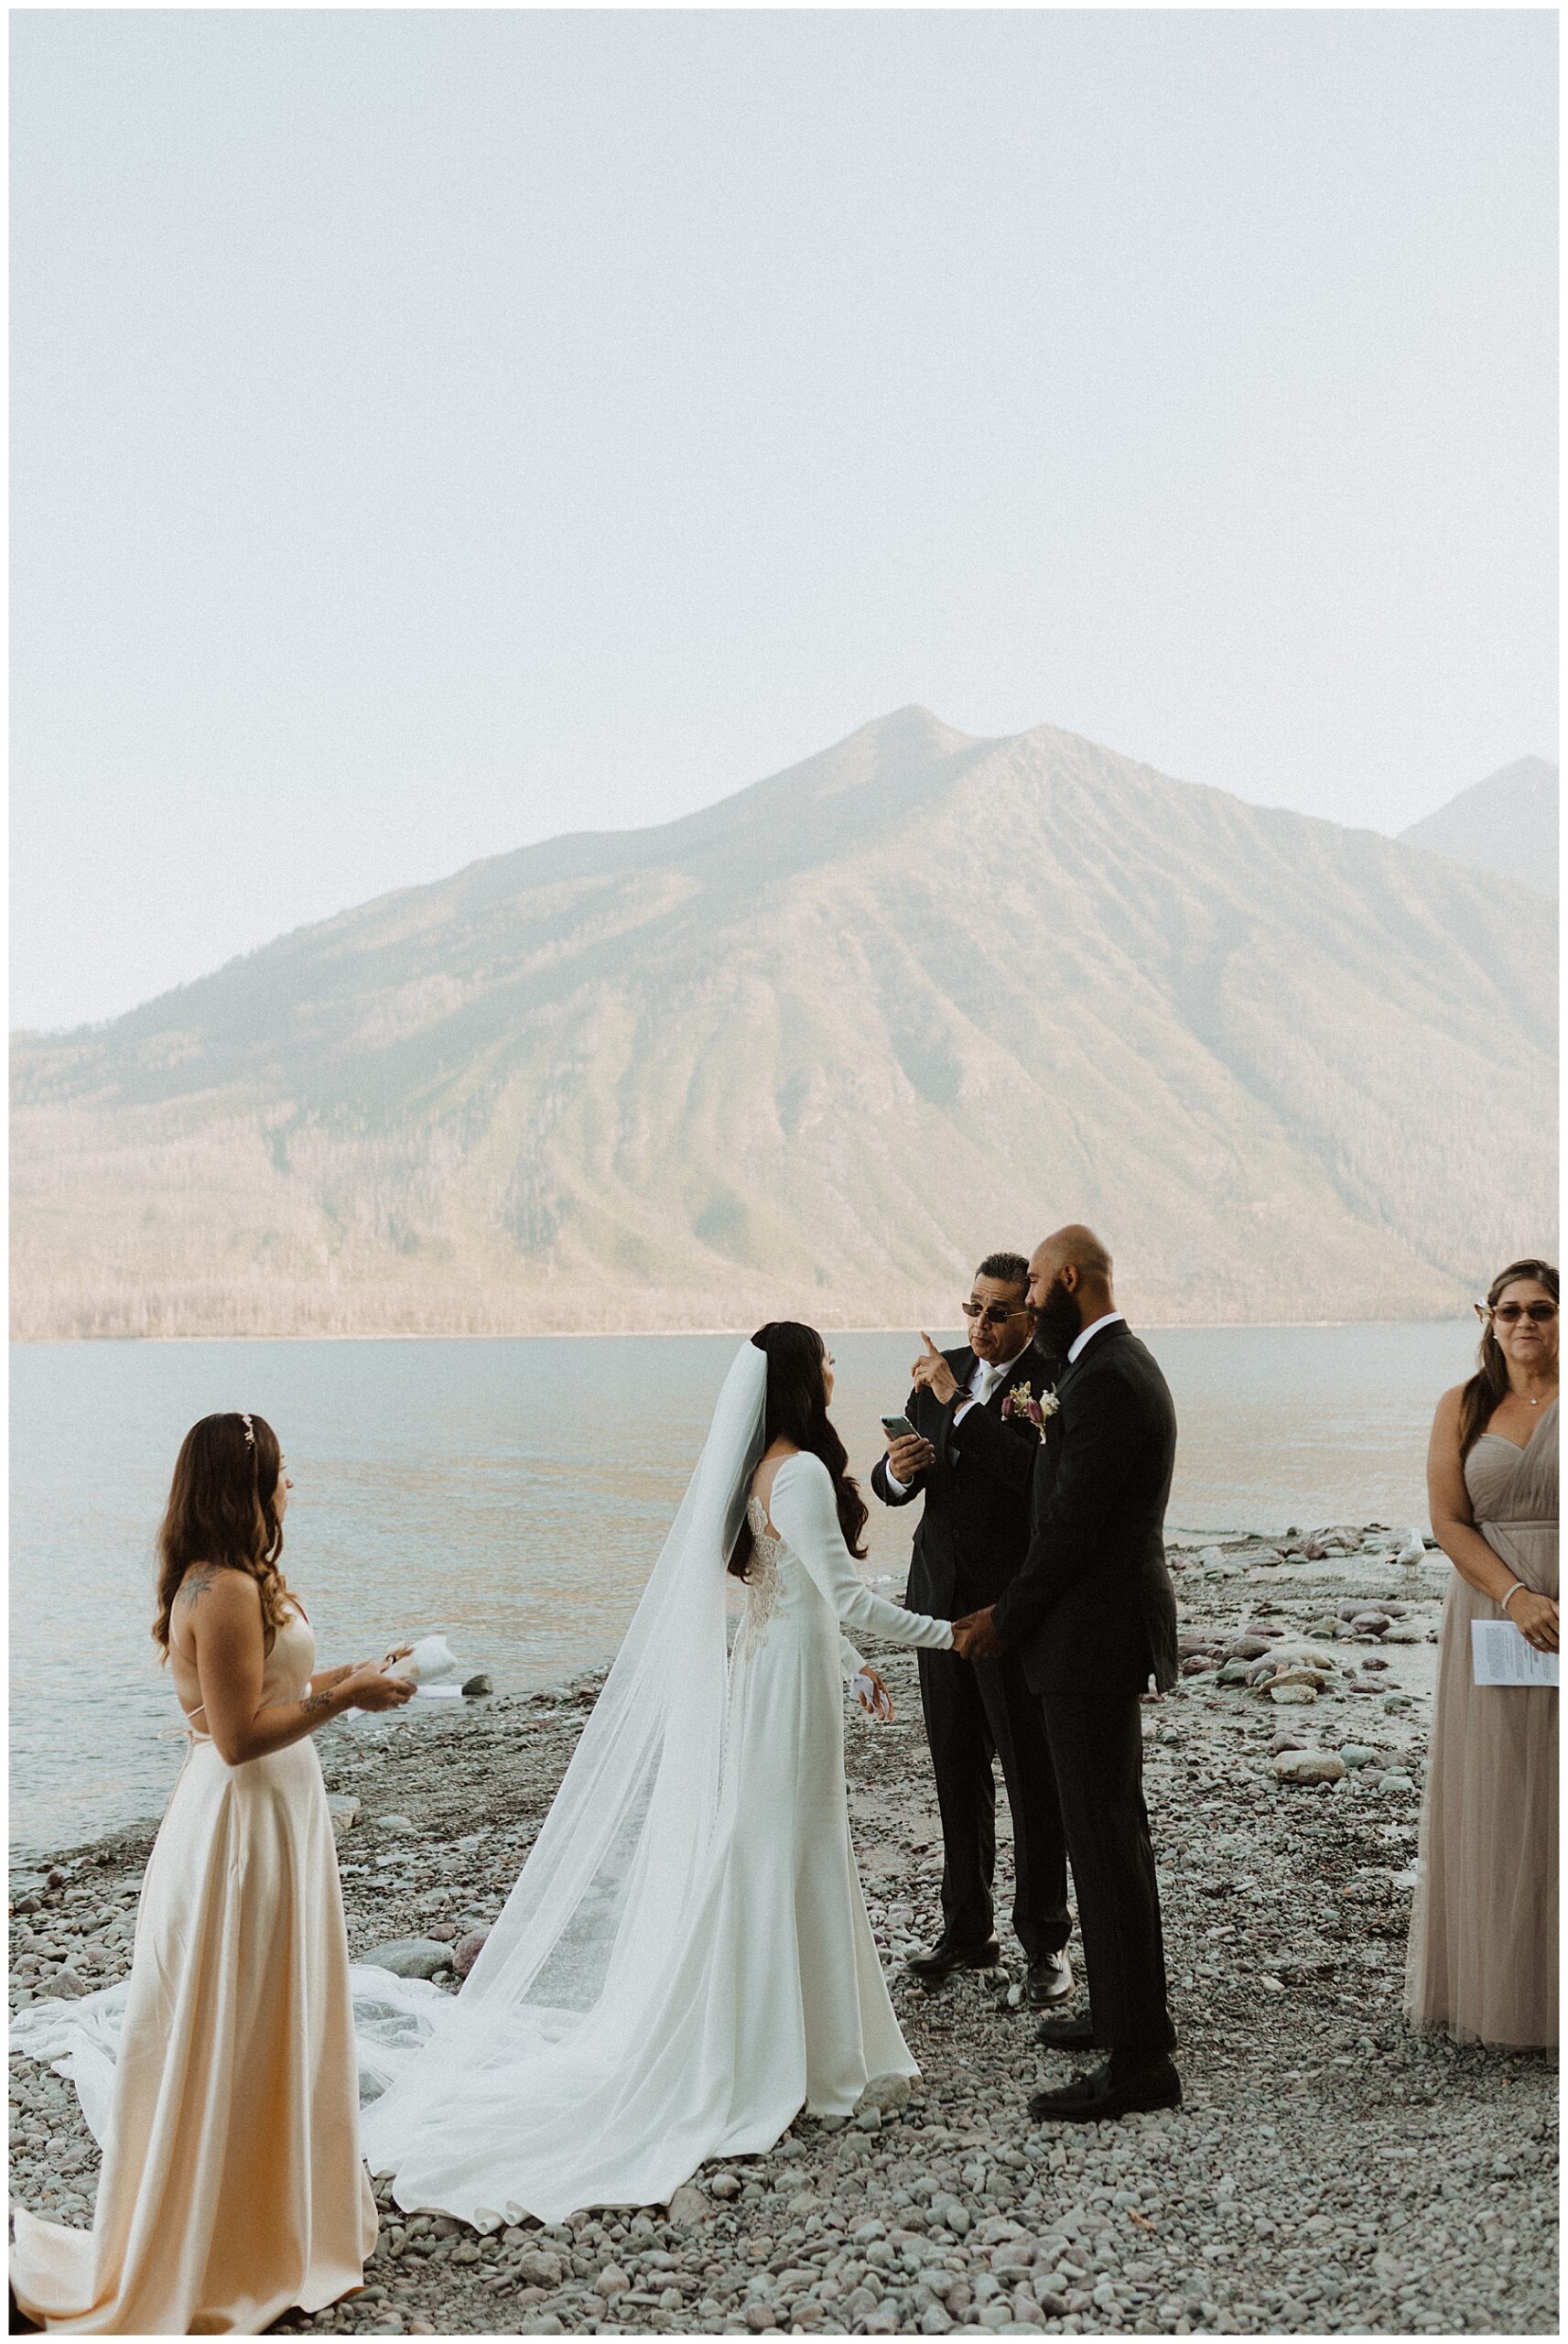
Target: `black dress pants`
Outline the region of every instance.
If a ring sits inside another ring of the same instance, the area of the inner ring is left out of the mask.
[[[1115,2052],[1161,2054],[1173,2047],[1175,2038],[1168,2009],[1158,1883],[1142,1786],[1141,1707],[1137,1693],[1096,1697],[1052,1692],[1039,1697],[1054,1767],[1076,1902],[1095,2038]]]
[[[1067,1906],[1066,1849],[1046,1731],[1038,1697],[1030,1692],[1015,1657],[970,1664],[953,1653],[921,1650],[917,1656],[924,1716],[932,1755],[944,1840],[942,1898],[944,1935],[959,1945],[979,1945],[992,1934],[996,1793],[993,1761],[1000,1757],[1013,1824],[1014,1898],[1012,1915],[1015,1933],[1031,1960],[1065,1948],[1071,1931]]]

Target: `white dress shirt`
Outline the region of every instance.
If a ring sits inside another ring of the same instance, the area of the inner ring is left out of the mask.
[[[1070,1346],[1067,1354],[1068,1364],[1075,1362],[1095,1336],[1105,1327],[1123,1321],[1125,1314],[1113,1310],[1105,1314],[1080,1331]]]
[[[1030,1346],[1026,1343],[1011,1360],[1001,1363],[988,1362],[976,1358],[969,1380],[968,1396],[960,1402],[955,1412],[953,1421],[956,1426],[971,1406],[987,1403],[1005,1375],[1009,1374]],[[884,1473],[888,1489],[894,1496],[902,1496],[910,1486],[900,1481],[889,1467]]]

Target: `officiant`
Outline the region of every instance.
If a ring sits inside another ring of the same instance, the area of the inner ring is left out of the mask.
[[[914,1435],[892,1438],[871,1475],[873,1492],[891,1507],[925,1501],[914,1536],[906,1603],[948,1620],[993,1604],[1021,1566],[1030,1540],[1032,1484],[1044,1416],[1058,1368],[1034,1343],[1026,1259],[1000,1251],[982,1261],[965,1306],[968,1343],[943,1353],[926,1337],[905,1413]],[[1072,1991],[1065,1838],[1039,1699],[1030,1694],[1014,1655],[972,1665],[946,1651],[921,1651],[917,1655],[924,1717],[932,1755],[944,1840],[941,1934],[930,1952],[909,1962],[911,1972],[933,1986],[957,1970],[992,1968],[1001,1956],[994,1933],[995,1763],[1000,1760],[1013,1824],[1013,1926],[1027,1957],[1026,1999],[1037,2009],[1057,2005]]]

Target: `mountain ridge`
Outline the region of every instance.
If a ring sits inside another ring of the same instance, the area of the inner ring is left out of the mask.
[[[1513,880],[1553,899],[1558,895],[1559,771],[1550,761],[1530,754],[1466,787],[1433,811],[1398,834],[1402,841],[1439,852],[1473,869]]]
[[[828,749],[667,821],[633,828],[568,831],[477,859],[449,874],[392,889],[299,926],[105,1019],[59,1028],[15,1027],[12,1041],[52,1047],[104,1033],[174,1003],[249,964],[394,906],[447,894],[488,874],[510,874],[535,860],[557,881],[588,875],[597,863],[613,872],[637,850],[666,840],[674,844],[714,831],[731,837],[741,819],[807,773],[873,740],[879,749],[925,734],[935,746],[927,757],[930,781],[957,751],[990,752],[1021,743],[1060,742],[1079,744],[1175,790],[1208,791],[1217,799],[1250,809],[1251,803],[1213,785],[1164,775],[1157,768],[1045,722],[1006,736],[970,736],[947,725],[919,703],[912,703],[869,722]],[[1555,787],[1557,768],[1531,754],[1466,788],[1394,836],[1400,841],[1459,861],[1467,860],[1425,840],[1430,827],[1516,776],[1545,775]],[[1287,819],[1380,839],[1388,833],[1288,808],[1258,808]],[[898,785],[906,787],[910,774],[901,768]]]
[[[603,1324],[750,1323],[782,1311],[889,1324],[939,1306],[988,1249],[1078,1213],[1104,1220],[1146,1317],[1359,1317],[1451,1308],[1500,1245],[1545,1243],[1552,1207],[1540,1178],[1499,1199],[1481,1141],[1500,1068],[1523,1115],[1552,1092],[1552,1025],[1504,918],[1474,875],[1424,850],[1179,781],[1051,726],[979,742],[910,707],[724,800],[649,831],[579,833],[514,851],[318,922],[103,1026],[14,1046],[17,1331],[352,1331]]]

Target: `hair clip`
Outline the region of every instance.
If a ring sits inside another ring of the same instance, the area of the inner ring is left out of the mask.
[[[252,1417],[248,1413],[240,1412],[240,1419],[243,1427],[245,1439],[248,1446],[254,1448],[254,1440]]]

